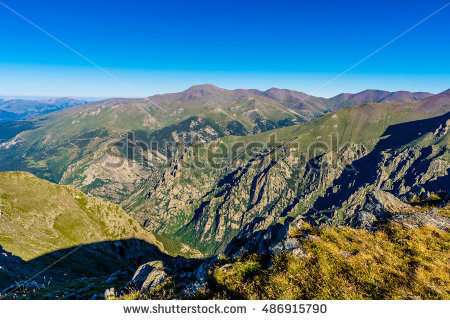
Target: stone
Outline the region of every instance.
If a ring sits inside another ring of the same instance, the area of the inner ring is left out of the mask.
[[[291,251],[292,255],[297,256],[295,257],[303,258],[307,257],[306,251],[302,248],[297,248]]]
[[[450,219],[443,216],[435,213],[436,209],[434,209],[428,212],[420,212],[400,215],[396,215],[392,220],[406,225],[410,227],[422,227],[426,225],[430,226],[446,231],[450,231]]]
[[[272,254],[279,254],[284,252],[288,253],[289,252],[293,253],[295,250],[295,254],[302,255],[302,252],[304,252],[301,242],[297,239],[293,238],[288,238],[286,239],[273,244],[269,247],[269,252]]]
[[[140,266],[135,273],[133,277],[127,286],[136,288],[142,292],[144,292],[165,282],[169,275],[167,274],[163,264],[161,261],[153,261]]]
[[[142,285],[141,290],[143,292],[147,291],[165,282],[168,277],[168,276],[165,271],[155,269],[150,273],[145,281]]]
[[[339,253],[339,255],[345,258],[349,258],[353,256],[353,254],[349,252],[345,251],[343,251]]]
[[[181,293],[184,297],[189,298],[193,297],[195,294],[201,290],[204,290],[206,287],[206,282],[204,281],[199,281],[201,280],[193,282],[184,289],[183,289]]]
[[[361,209],[357,211],[356,217],[351,226],[373,231],[374,227],[374,223],[378,221],[385,221],[391,218],[396,214],[403,213],[408,213],[413,211],[413,207],[410,205],[403,202],[392,194],[388,192],[378,189],[374,189],[367,193]]]
[[[204,280],[207,278],[208,274],[208,269],[211,265],[211,261],[207,261],[203,263],[194,271],[194,277],[198,280]]]
[[[233,268],[233,264],[229,263],[229,264],[224,265],[220,267],[220,270],[225,273],[227,272]]]
[[[114,298],[116,296],[115,291],[115,290],[112,286],[111,288],[105,290],[104,297],[106,299],[110,298]]]

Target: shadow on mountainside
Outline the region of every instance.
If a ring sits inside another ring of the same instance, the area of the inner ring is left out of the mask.
[[[440,116],[428,119],[403,123],[389,126],[382,135],[383,138],[378,142],[373,150],[367,155],[355,161],[343,171],[340,177],[335,180],[332,186],[327,189],[324,196],[317,199],[314,204],[313,209],[307,212],[306,219],[313,223],[314,217],[318,211],[325,211],[330,209],[334,206],[339,207],[354,193],[362,187],[375,183],[378,175],[377,169],[379,164],[383,159],[383,151],[394,150],[410,143],[424,134],[429,132],[433,132],[441,125],[445,125],[446,121],[450,118],[450,112]],[[433,151],[431,146],[421,148],[422,153],[410,169],[404,173],[403,181],[405,185],[412,185],[419,172],[426,172],[433,158],[429,158]],[[433,182],[426,183],[425,185],[437,192],[448,189],[449,182],[449,175],[446,175]],[[398,181],[393,184],[394,190],[398,190],[402,181]],[[336,188],[339,188],[337,192],[332,191]],[[403,165],[399,162],[398,166],[399,168]]]
[[[105,277],[118,270],[127,270],[133,274],[140,265],[153,260],[172,261],[174,258],[160,251],[158,247],[143,240],[131,238],[129,239],[91,243],[50,252],[28,261],[24,261],[19,257],[7,252],[0,245],[0,290],[22,280],[35,280],[39,283],[47,283],[50,281],[54,283],[66,282],[83,277]]]

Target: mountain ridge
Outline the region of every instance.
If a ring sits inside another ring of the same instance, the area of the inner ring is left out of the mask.
[[[0,123],[17,120],[22,120],[34,118],[63,109],[87,103],[87,101],[79,98],[65,97],[60,98],[51,98],[35,100],[21,99],[0,99]]]
[[[233,144],[235,140],[249,143],[253,141],[268,141],[269,135],[277,133],[285,148],[297,150],[288,157],[272,160],[271,156],[276,150],[262,151],[258,156],[248,159],[228,170],[196,169],[188,166],[186,170],[176,161],[161,178],[163,182],[135,194],[125,206],[131,210],[141,224],[152,230],[177,237],[202,250],[208,250],[208,246],[218,245],[219,249],[241,230],[244,234],[265,228],[288,217],[303,214],[314,205],[317,196],[330,187],[343,174],[343,168],[320,167],[318,172],[312,163],[325,163],[337,152],[342,159],[351,163],[365,157],[372,152],[378,153],[387,152],[381,141],[395,149],[395,161],[401,162],[407,152],[417,154],[403,169],[396,169],[390,161],[378,159],[368,167],[359,171],[364,172],[370,171],[379,166],[381,171],[395,172],[399,170],[416,171],[414,175],[436,179],[448,179],[448,163],[447,155],[450,99],[449,90],[418,102],[370,103],[346,108],[305,123],[251,136],[222,138],[218,143]],[[296,168],[294,160],[298,159],[311,143],[326,143],[334,131],[340,140],[341,146],[336,150],[330,150],[311,159],[309,166]],[[420,131],[398,144],[388,143],[384,136],[392,135],[396,139],[410,132],[406,128]],[[418,185],[428,188],[427,192],[440,192],[423,183],[407,182],[411,184],[396,191],[403,196]],[[347,213],[337,212],[334,218],[336,223],[351,216],[354,209],[345,209]],[[313,220],[317,218],[332,221],[327,212],[315,212],[308,216]],[[402,128],[402,122],[406,129],[388,131],[391,126]],[[421,153],[428,154],[429,159],[420,158]],[[422,121],[425,125],[416,125],[414,121]],[[189,163],[189,156],[184,156],[183,161]],[[387,177],[379,177],[379,184]],[[362,194],[354,194],[358,200]],[[444,185],[435,183],[436,187]],[[331,188],[332,193],[338,192]]]

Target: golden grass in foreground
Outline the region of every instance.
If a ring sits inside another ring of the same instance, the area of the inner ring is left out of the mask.
[[[310,229],[310,233],[318,237],[304,242],[307,258],[301,258],[285,254],[276,256],[273,260],[270,268],[257,268],[255,264],[263,260],[261,256],[249,256],[240,264],[235,265],[230,271],[224,272],[216,268],[210,293],[205,292],[206,296],[214,298],[277,299],[450,299],[450,234],[430,227],[420,228],[411,228],[395,223],[389,223],[375,233],[347,228],[333,227]]]
[[[396,223],[388,223],[374,233],[363,230],[358,230],[347,227],[335,227],[315,228],[305,224],[302,232],[290,232],[290,236],[302,238],[305,234],[309,234],[308,240],[302,240],[306,253],[306,257],[297,257],[290,254],[283,254],[273,257],[253,254],[240,257],[237,261],[230,265],[228,258],[219,260],[210,272],[207,288],[190,298],[199,299],[450,299],[450,234],[432,227],[412,228]],[[146,294],[136,292],[120,298],[125,299],[163,299],[184,298],[180,293],[181,289],[172,280]]]

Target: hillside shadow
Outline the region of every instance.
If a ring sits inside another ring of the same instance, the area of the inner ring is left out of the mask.
[[[327,189],[324,196],[317,199],[314,204],[312,209],[306,213],[305,218],[311,223],[320,218],[320,211],[325,211],[334,207],[341,207],[343,203],[347,199],[360,188],[375,182],[377,178],[377,170],[378,165],[383,159],[383,152],[401,147],[410,143],[424,134],[430,132],[434,132],[442,123],[445,127],[445,123],[450,117],[450,112],[440,116],[428,119],[408,122],[389,126],[385,131],[380,139],[374,148],[370,153],[349,165],[345,168],[340,177],[335,180],[332,186]],[[411,180],[420,172],[429,167],[431,161],[428,157],[433,151],[431,146],[422,148],[422,153],[415,162],[413,171],[407,172],[405,174],[404,180]],[[444,186],[448,181],[448,177],[443,179],[439,185]],[[334,188],[339,188],[339,192],[333,192]],[[394,185],[394,189],[399,187],[398,183]]]
[[[39,128],[40,126],[39,122],[45,121],[48,118],[44,118],[39,121],[27,120],[19,120],[0,123],[0,143],[6,142],[14,137],[18,134],[24,131],[33,130]]]
[[[0,290],[5,287],[13,283],[18,280],[20,276],[23,276],[22,270],[25,268],[25,261],[19,257],[14,255],[6,250],[0,245]]]
[[[235,237],[228,243],[224,251],[225,255],[232,256],[241,250],[263,254],[267,253],[270,246],[284,240],[289,229],[289,224],[294,221],[294,217],[287,217],[283,223],[276,223],[269,226],[265,229],[254,231],[256,225],[265,219],[261,217],[257,217],[251,222]]]
[[[133,274],[140,265],[153,260],[161,260],[169,265],[173,265],[175,258],[162,252],[155,245],[139,239],[131,238],[129,239],[97,242],[63,249],[47,253],[28,261],[24,261],[19,257],[13,255],[5,250],[0,246],[0,264],[2,267],[0,274],[0,289],[7,287],[17,281],[33,279],[40,283],[47,283],[50,281],[53,283],[68,282],[74,279],[85,277],[106,277],[118,270],[126,270]]]

